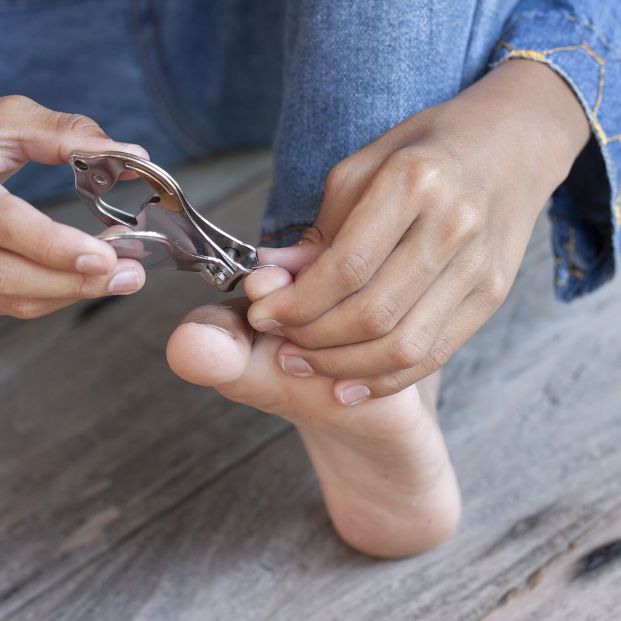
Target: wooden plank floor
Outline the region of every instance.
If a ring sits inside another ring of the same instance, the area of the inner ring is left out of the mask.
[[[466,515],[455,539],[425,556],[396,562],[379,562],[350,551],[333,535],[313,476],[294,431],[282,421],[227,402],[208,390],[184,384],[168,371],[163,357],[167,335],[186,311],[217,297],[196,275],[154,272],[142,294],[93,308],[83,305],[35,322],[0,322],[0,619],[15,621],[389,620],[609,620],[621,617],[621,331],[621,288],[618,282],[569,307],[553,301],[547,222],[541,219],[512,295],[500,311],[446,368],[440,415],[464,493]],[[179,177],[196,205],[208,210],[214,221],[246,239],[254,239],[269,184],[269,157],[263,153],[232,157],[184,171]],[[94,220],[75,201],[54,212],[57,217],[92,229]]]

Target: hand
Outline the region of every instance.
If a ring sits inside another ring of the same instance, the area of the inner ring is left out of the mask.
[[[133,293],[142,287],[145,279],[144,270],[138,262],[118,259],[111,245],[70,227],[56,223],[28,203],[13,195],[0,185],[0,315],[9,315],[20,318],[34,318],[64,307],[80,299],[116,294]],[[66,164],[72,151],[96,151],[113,150],[131,152],[142,157],[149,155],[139,146],[112,141],[95,122],[84,116],[61,113],[44,108],[28,98],[17,96],[0,97],[0,183],[4,182],[30,160],[48,164]]]
[[[589,136],[588,122],[580,104],[564,81],[546,66],[526,60],[513,60],[501,66],[452,100],[412,116],[369,145],[336,165],[327,178],[323,201],[315,225],[305,232],[299,247],[263,251],[262,260],[281,264],[291,271],[301,270],[293,283],[272,293],[249,307],[249,320],[258,331],[280,331],[290,340],[278,350],[283,370],[298,375],[322,375],[336,378],[335,395],[344,403],[348,394],[380,397],[398,392],[443,366],[458,348],[494,313],[504,300],[514,280],[538,214],[555,188],[563,181]]]

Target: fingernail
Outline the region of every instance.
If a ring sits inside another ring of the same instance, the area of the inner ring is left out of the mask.
[[[148,152],[141,146],[136,144],[130,143],[121,143],[125,152],[128,152],[143,158],[148,158]]]
[[[311,366],[302,358],[296,356],[280,355],[280,361],[283,371],[289,374],[300,377],[306,377],[314,375],[314,372]]]
[[[87,255],[82,255],[77,258],[75,262],[75,267],[78,272],[90,275],[101,275],[106,274],[109,270],[107,263],[103,256],[92,254]]]
[[[367,386],[361,385],[352,385],[343,389],[340,394],[340,400],[345,405],[355,405],[369,399],[371,395],[371,391]]]
[[[138,274],[135,270],[126,270],[128,271],[123,271],[115,275],[108,284],[108,289],[109,293],[128,293],[133,292],[139,289],[141,284],[141,280]]]
[[[275,320],[271,319],[262,319],[255,322],[253,326],[257,331],[262,332],[268,332],[272,330],[276,329],[282,326],[282,324]]]

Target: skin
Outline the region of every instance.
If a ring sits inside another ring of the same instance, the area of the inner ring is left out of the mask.
[[[208,306],[194,310],[172,334],[167,347],[167,357],[172,370],[185,380],[204,386],[212,386],[228,399],[253,406],[291,421],[298,431],[318,477],[326,504],[336,531],[353,548],[373,556],[394,558],[420,553],[441,543],[453,533],[459,521],[460,497],[454,472],[435,415],[435,399],[439,378],[433,375],[397,395],[369,401],[353,408],[336,403],[332,394],[332,382],[328,378],[316,377],[306,380],[283,373],[278,364],[276,353],[284,338],[259,333],[253,338],[253,331],[245,319],[249,300],[236,300],[223,307]],[[256,284],[248,282],[247,290],[250,300],[257,300]],[[289,277],[284,270],[278,270],[278,275],[270,274],[271,281]]]
[[[191,313],[169,339],[167,354],[172,369],[185,380],[214,388],[227,397],[285,418],[295,424],[317,474],[330,516],[339,535],[355,549],[379,557],[398,557],[420,553],[445,541],[456,529],[461,511],[459,490],[436,416],[439,369],[503,302],[514,279],[536,219],[552,192],[563,180],[589,137],[587,118],[569,87],[550,69],[530,61],[507,62],[449,102],[414,115],[365,148],[338,164],[328,176],[321,213],[299,246],[277,250],[261,249],[260,260],[282,266],[257,271],[244,281],[248,299],[235,302],[232,307],[204,307]]]
[[[510,60],[450,101],[413,115],[366,147],[336,165],[327,177],[323,202],[315,225],[304,233],[300,246],[266,252],[266,260],[289,268],[294,273],[307,266],[292,283],[255,302],[249,309],[248,319],[258,331],[278,331],[288,339],[278,352],[284,370],[297,375],[335,377],[334,396],[344,403],[344,390],[352,385],[367,389],[368,398],[395,394],[442,367],[503,303],[515,278],[535,222],[551,194],[567,176],[574,161],[591,134],[584,111],[566,83],[545,65],[526,60]]]
[[[449,102],[416,114],[334,168],[327,180],[321,213],[299,247],[260,251],[261,261],[282,266],[258,271],[244,281],[248,298],[224,307],[204,307],[191,313],[171,336],[166,353],[172,369],[187,381],[214,387],[227,397],[285,418],[295,424],[315,469],[335,528],[344,540],[361,552],[385,558],[418,554],[443,542],[454,532],[460,517],[459,489],[436,417],[439,368],[502,303],[514,278],[535,221],[547,199],[565,176],[590,135],[586,117],[571,91],[552,70],[529,61],[510,61]],[[106,294],[119,264],[104,243],[54,223],[5,191],[0,196],[0,311],[19,316],[37,316],[80,298]],[[136,149],[111,142],[91,120],[45,110],[22,98],[0,98],[0,178],[4,179],[29,160],[63,164],[72,150]],[[104,262],[86,270],[79,256],[100,256]]]
[[[0,314],[26,319],[42,316],[81,300],[116,294],[128,294],[139,290],[145,282],[144,270],[138,262],[127,260],[118,260],[114,251],[108,244],[73,228],[55,222],[31,205],[10,193],[4,186],[0,185]],[[61,113],[44,108],[28,98],[17,96],[0,97],[0,183],[4,182],[29,161],[51,164],[66,164],[72,151],[102,151],[107,150],[128,151],[142,157],[149,157],[142,147],[112,141],[94,121],[84,116]]]

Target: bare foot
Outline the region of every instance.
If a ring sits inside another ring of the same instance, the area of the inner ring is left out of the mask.
[[[320,377],[296,377],[281,371],[277,351],[285,339],[265,334],[255,334],[244,318],[248,300],[233,300],[228,307],[205,306],[192,312],[170,337],[167,353],[169,364],[178,375],[190,382],[213,387],[226,397],[287,419],[298,429],[320,482],[329,513],[340,536],[354,548],[373,556],[396,557],[416,554],[437,546],[453,533],[459,521],[460,497],[456,480],[436,417],[436,401],[440,376],[435,374],[396,395],[348,406],[339,403],[334,394],[334,380]],[[270,275],[258,273],[247,280],[247,292],[253,300],[264,294],[267,278],[270,286],[290,278],[285,270],[269,269]]]

